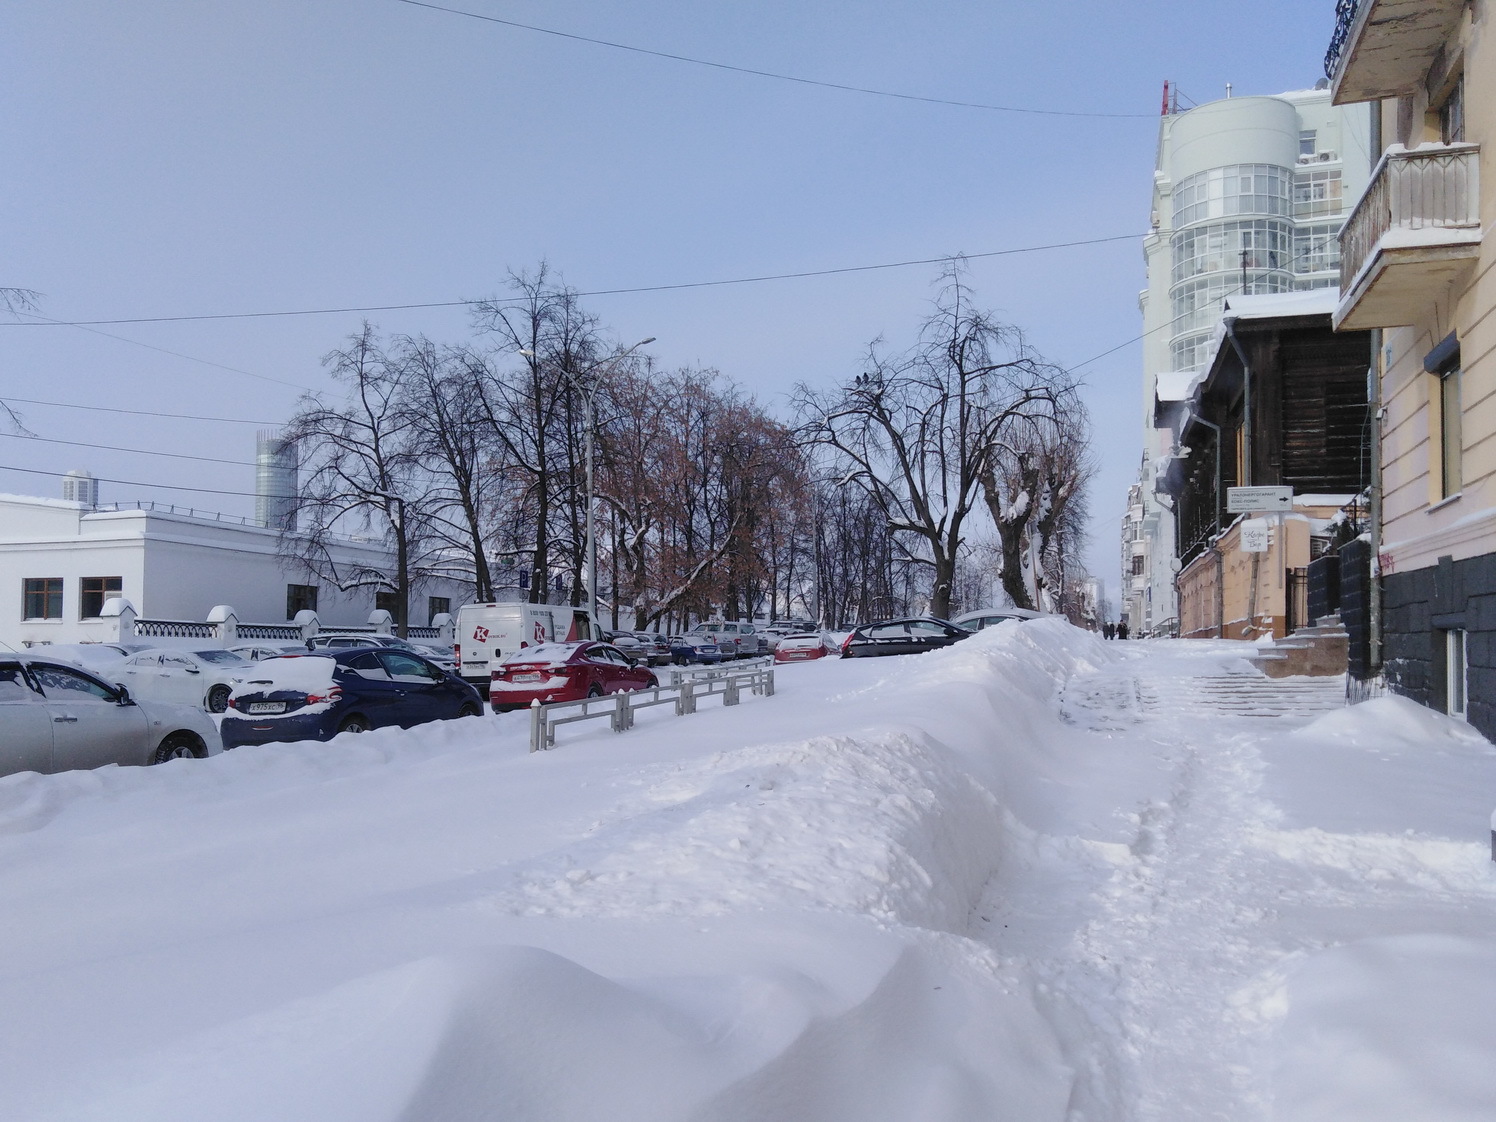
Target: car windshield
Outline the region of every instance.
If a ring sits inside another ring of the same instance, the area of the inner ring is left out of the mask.
[[[246,664],[249,660],[240,654],[232,651],[220,649],[212,649],[190,652],[197,658],[207,663],[226,665],[239,665]]]

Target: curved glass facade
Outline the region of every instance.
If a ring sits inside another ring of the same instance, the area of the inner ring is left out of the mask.
[[[1214,168],[1186,177],[1175,187],[1173,224],[1176,229],[1196,222],[1239,215],[1289,216],[1291,212],[1291,195],[1294,176],[1290,169],[1268,164],[1242,164]]]
[[[1282,293],[1294,290],[1295,226],[1293,215],[1295,176],[1290,168],[1256,162],[1212,168],[1183,178],[1174,190],[1171,290],[1170,355],[1174,370],[1197,369],[1206,359],[1212,331],[1225,299],[1234,294]]]

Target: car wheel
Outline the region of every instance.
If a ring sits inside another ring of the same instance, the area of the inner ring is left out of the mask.
[[[660,685],[657,676],[650,674],[646,684],[643,688],[650,689],[656,688]]]
[[[161,764],[173,759],[194,758],[202,758],[206,756],[206,748],[201,739],[191,732],[180,731],[171,734],[163,740],[156,752],[152,762],[156,764]]]
[[[207,694],[206,708],[209,713],[219,714],[227,711],[230,694],[230,688],[222,683],[212,687]]]
[[[354,714],[345,719],[338,728],[339,733],[349,732],[354,733],[361,733],[369,731],[371,726],[368,720],[361,715]]]
[[[456,715],[460,718],[480,716],[481,712],[479,707],[470,703],[465,703]]]
[[[600,685],[595,683],[589,688],[587,696],[590,698],[603,696],[604,691]]]

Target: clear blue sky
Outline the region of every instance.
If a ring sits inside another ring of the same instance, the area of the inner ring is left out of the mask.
[[[584,293],[859,266],[1140,234],[1146,229],[1162,82],[1169,78],[1194,102],[1312,86],[1334,21],[1331,0],[1043,4],[958,0],[697,4],[449,0],[448,7],[645,49],[840,84],[1052,113],[1017,113],[922,103],[774,80],[562,38],[387,0],[55,1],[5,5],[0,17],[0,152],[0,284],[39,290],[43,315],[62,322],[457,301],[501,293],[506,270],[545,261]],[[0,326],[0,395],[49,402],[278,423],[303,391],[328,385],[319,358],[360,326],[360,313],[91,327]],[[774,406],[797,380],[824,382],[856,373],[870,339],[903,345],[928,307],[936,265],[586,299],[620,342],[656,335],[651,351],[661,365],[713,365]],[[28,428],[41,438],[148,451],[126,452],[0,437],[0,466],[60,473],[73,468],[152,486],[101,485],[105,501],[149,498],[235,514],[252,513],[254,425],[20,404]],[[981,303],[1022,327],[1047,358],[1078,365],[1139,335],[1140,236],[1125,241],[972,261],[970,280]],[[1103,468],[1094,490],[1090,565],[1116,597],[1118,520],[1140,453],[1140,348],[1135,341],[1084,367]],[[381,330],[464,340],[469,328],[460,309],[368,313]],[[0,469],[0,491],[60,496],[60,479]]]

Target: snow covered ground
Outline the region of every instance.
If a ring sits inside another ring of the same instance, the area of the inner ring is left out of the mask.
[[[0,781],[0,1120],[427,1122],[444,1119],[852,1122],[875,1120],[1488,1120],[1496,1116],[1496,879],[1488,847],[1496,752],[1468,728],[1394,698],[1339,708],[1339,681],[1262,679],[1243,662],[1241,643],[1103,642],[1049,619],[991,629],[953,648],[913,658],[824,661],[781,668],[777,695],[679,718],[651,709],[623,736],[595,724],[560,729],[556,751],[528,755],[524,713],[307,744],[244,748],[211,760]]]

